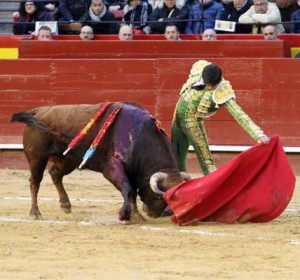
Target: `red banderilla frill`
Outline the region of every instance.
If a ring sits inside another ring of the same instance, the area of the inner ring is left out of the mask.
[[[110,102],[106,102],[98,111],[94,116],[88,123],[80,132],[70,143],[68,146],[67,150],[62,154],[65,155],[79,143],[87,133],[95,122],[106,110],[112,103]]]
[[[103,137],[107,131],[110,126],[113,122],[118,114],[122,108],[122,106],[120,106],[114,110],[108,117],[98,133],[90,147],[86,152],[83,158],[83,160],[79,167],[80,170],[85,163],[86,163],[89,158],[91,158],[100,142]]]

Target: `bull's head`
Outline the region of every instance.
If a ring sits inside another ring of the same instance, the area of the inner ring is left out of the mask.
[[[187,173],[181,172],[182,173],[177,172],[167,173],[159,172],[152,175],[149,182],[151,187],[147,191],[147,195],[143,195],[142,201],[144,202],[143,208],[149,217],[155,218],[160,216],[165,209],[167,205],[165,201],[162,196],[163,196],[164,192],[174,186],[190,179],[190,177]]]

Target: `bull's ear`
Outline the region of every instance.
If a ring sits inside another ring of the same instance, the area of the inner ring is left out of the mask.
[[[180,172],[180,174],[182,178],[184,181],[188,181],[191,180],[191,176],[189,174],[185,172]]]
[[[150,179],[150,187],[154,193],[161,195],[165,194],[164,193],[164,192],[159,189],[158,186],[159,183],[162,183],[167,180],[168,175],[166,174],[168,173],[158,172],[154,174],[153,174]]]

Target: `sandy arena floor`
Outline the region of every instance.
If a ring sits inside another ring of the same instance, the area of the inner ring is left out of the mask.
[[[1,186],[0,193],[0,279],[66,279],[70,280],[109,279],[158,279],[162,280],[171,279],[268,279],[273,280],[300,279],[300,181],[299,176],[292,201],[284,213],[272,222],[264,224],[236,224],[232,225],[208,223],[200,223],[194,226],[182,227],[172,223],[169,218],[149,219],[143,224],[128,225],[118,222],[117,213],[122,204],[121,194],[99,174],[88,171],[77,171],[65,178],[65,185],[71,199],[73,210],[68,216],[60,210],[56,191],[47,173],[41,186],[39,204],[43,217],[43,221],[36,221],[29,217],[30,197],[28,180],[30,172],[21,170],[0,169]]]

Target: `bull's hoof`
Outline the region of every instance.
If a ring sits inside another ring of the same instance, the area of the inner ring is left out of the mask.
[[[70,214],[72,212],[71,209],[71,205],[69,201],[64,201],[66,202],[59,201],[61,202],[60,206],[63,212],[67,214]]]
[[[41,220],[42,218],[42,216],[38,208],[33,207],[32,209],[31,207],[30,214],[29,212],[30,216],[31,216],[36,220]]]
[[[119,213],[119,220],[122,221],[130,221],[131,217],[131,210],[130,208],[126,208],[122,207]]]

